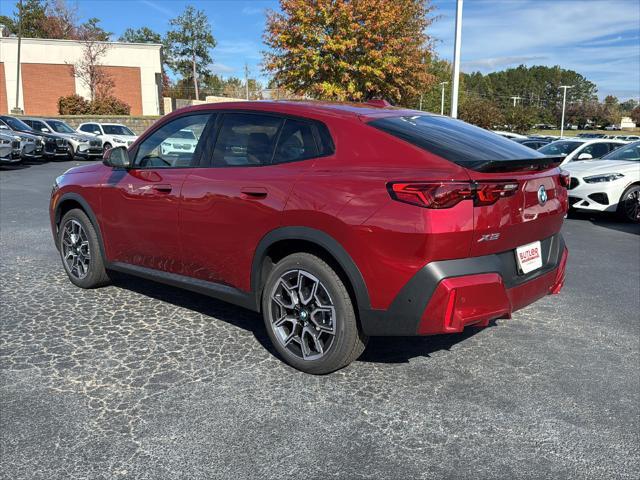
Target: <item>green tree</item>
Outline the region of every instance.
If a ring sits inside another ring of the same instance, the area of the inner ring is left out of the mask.
[[[432,10],[429,0],[373,0],[363,1],[341,0],[280,0],[280,11],[268,11],[264,40],[270,50],[264,53],[264,69],[273,74],[277,85],[298,94],[310,95],[317,98],[341,100],[362,100],[374,97],[380,97],[405,104],[412,104],[422,91],[433,82],[433,77],[426,72],[432,49],[430,38],[425,31],[433,21],[429,14]]]
[[[636,125],[640,125],[640,106],[636,106],[630,113],[630,116],[632,119],[636,124]]]
[[[22,29],[21,33],[23,37],[34,38],[47,38],[45,34],[44,25],[46,17],[46,12],[47,4],[45,0],[24,0],[22,3]],[[0,16],[0,21],[6,28],[8,33],[17,35],[18,31],[20,16],[20,3],[17,3],[12,17],[4,16]]]
[[[519,105],[508,107],[504,115],[505,123],[509,126],[510,130],[520,133],[527,133],[536,122],[538,118],[535,108]]]
[[[467,122],[486,129],[492,129],[496,126],[504,123],[504,117],[500,109],[491,101],[478,96],[471,95],[466,97],[460,106],[459,118]]]
[[[77,35],[78,39],[82,40],[105,41],[109,41],[112,33],[104,30],[99,24],[100,20],[98,18],[92,17],[84,23],[78,27]]]
[[[172,28],[167,34],[167,42],[169,47],[171,66],[173,70],[179,73],[185,78],[192,78],[196,99],[199,99],[198,76],[209,74],[210,70],[209,66],[213,61],[210,52],[216,45],[207,16],[204,12],[189,5],[182,14],[169,21]]]
[[[119,38],[118,40],[121,42],[136,43],[146,43],[163,44],[162,36],[158,33],[147,27],[142,27],[137,29],[127,28]]]

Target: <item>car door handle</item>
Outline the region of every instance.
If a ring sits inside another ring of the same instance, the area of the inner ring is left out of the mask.
[[[267,189],[260,187],[242,187],[241,190],[241,198],[245,199],[256,200],[263,199],[267,197]]]
[[[152,186],[153,190],[154,190],[159,193],[166,194],[170,193],[172,190],[172,186],[167,184],[160,184],[158,185],[154,185]]]

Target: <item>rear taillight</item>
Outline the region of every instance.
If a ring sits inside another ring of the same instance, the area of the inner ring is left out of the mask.
[[[476,206],[483,206],[490,205],[502,198],[514,195],[518,188],[518,182],[390,182],[388,186],[389,193],[394,200],[426,208],[439,209],[450,208],[467,199],[473,199]]]
[[[571,177],[569,172],[565,170],[560,170],[559,181],[560,185],[566,188],[570,186]]]

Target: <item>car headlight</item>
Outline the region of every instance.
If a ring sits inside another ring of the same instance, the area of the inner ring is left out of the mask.
[[[116,137],[113,137],[114,144],[115,143],[126,143],[126,140]]]
[[[72,136],[71,138],[75,141],[79,142],[80,143],[87,143],[88,141],[88,139],[82,137],[76,136]]]
[[[608,174],[596,175],[583,178],[586,183],[594,183],[609,182],[617,180],[624,177],[624,175],[620,173],[612,173]]]
[[[20,140],[25,142],[30,143],[34,141],[33,139],[25,136],[19,136]]]

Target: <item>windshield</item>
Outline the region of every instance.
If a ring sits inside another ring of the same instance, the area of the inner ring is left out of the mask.
[[[176,139],[187,139],[196,140],[195,136],[193,132],[189,130],[179,130],[171,135],[171,138]]]
[[[76,133],[72,128],[65,123],[61,121],[53,120],[48,120],[47,122],[48,124],[55,132],[60,133]]]
[[[631,144],[623,146],[602,157],[601,160],[617,160],[636,161],[640,161],[640,140]]]
[[[583,144],[583,142],[575,141],[557,141],[549,144],[539,149],[538,152],[546,155],[561,156],[565,156],[572,152],[576,149]]]
[[[135,136],[135,133],[125,126],[123,125],[102,125],[105,134],[110,135],[116,135]]]
[[[527,147],[489,131],[452,118],[433,115],[412,115],[414,116],[387,117],[371,121],[369,125],[401,139],[455,163],[472,169],[478,163],[544,158],[541,154]]]
[[[34,130],[25,123],[18,119],[13,117],[3,116],[0,119],[6,123],[11,129],[21,131],[26,131],[30,132]]]

